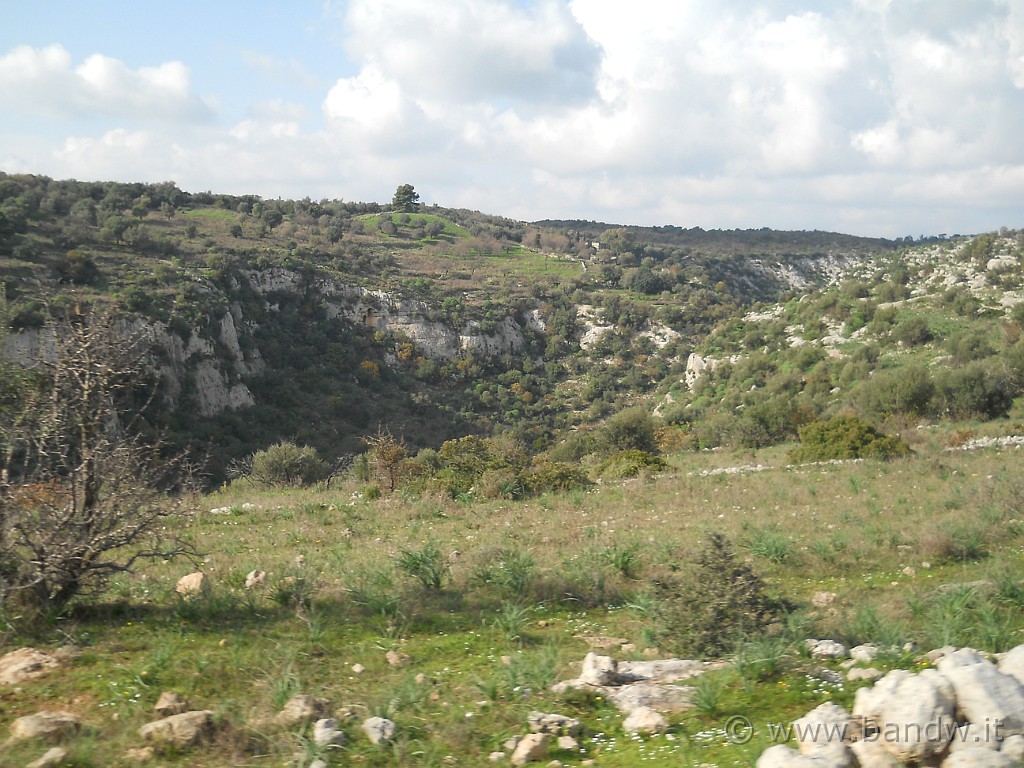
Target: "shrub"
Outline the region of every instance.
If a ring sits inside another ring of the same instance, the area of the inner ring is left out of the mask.
[[[320,457],[315,449],[309,446],[300,446],[288,441],[282,441],[252,455],[250,478],[259,484],[276,487],[300,487],[314,484],[324,479],[329,471],[327,464]]]
[[[1019,388],[1012,375],[996,366],[987,365],[983,362],[976,362],[964,367],[947,370],[937,378],[934,400],[936,410],[955,419],[978,417],[989,419],[1003,417],[1009,412]]]
[[[660,603],[658,611],[663,635],[662,643],[667,649],[705,658],[719,656],[733,649],[737,643],[759,634],[781,618],[786,606],[781,602],[769,596],[763,582],[750,566],[739,559],[724,535],[712,532],[688,576],[662,584],[659,588]]]
[[[794,463],[862,458],[870,458],[886,460],[910,454],[910,447],[899,438],[883,435],[870,424],[855,416],[849,415],[840,415],[825,421],[812,422],[799,431],[801,445],[790,452],[789,460]]]
[[[591,482],[584,471],[578,466],[555,461],[537,460],[523,476],[523,482],[527,491],[532,494],[539,494],[549,492],[562,492],[590,487]]]
[[[618,479],[636,477],[641,471],[660,472],[665,470],[668,466],[664,460],[648,452],[637,450],[625,450],[614,455],[605,460],[598,468],[598,474],[605,477]]]
[[[911,365],[900,368],[879,371],[860,386],[858,401],[861,408],[868,414],[879,417],[885,417],[898,414],[907,415],[920,415],[926,412],[935,389],[934,383],[926,367],[922,365]]]
[[[909,347],[917,346],[925,344],[932,340],[933,335],[926,319],[914,316],[903,319],[892,329],[891,334],[892,339]]]
[[[657,452],[657,446],[654,421],[650,414],[642,406],[635,406],[619,412],[609,418],[601,431],[603,442],[607,445],[610,452],[634,450],[653,454]]]

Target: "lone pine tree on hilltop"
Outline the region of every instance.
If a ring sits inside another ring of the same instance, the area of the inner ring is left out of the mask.
[[[398,186],[394,195],[392,203],[392,207],[395,212],[410,213],[418,210],[419,202],[419,195],[411,184],[403,184]]]

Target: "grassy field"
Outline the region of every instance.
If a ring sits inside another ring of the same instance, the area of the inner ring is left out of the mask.
[[[967,434],[962,426],[907,430],[917,454],[901,461],[789,467],[782,447],[756,452],[716,451],[671,455],[668,473],[523,501],[454,502],[441,496],[362,498],[355,483],[307,491],[265,491],[240,483],[200,500],[188,524],[212,587],[201,599],[183,600],[172,589],[188,563],[161,563],[113,582],[99,603],[29,627],[12,619],[0,648],[74,646],[78,654],[59,673],[0,692],[1,722],[42,709],[68,709],[80,715],[88,729],[68,745],[75,766],[135,764],[124,757],[162,690],[175,690],[198,708],[213,709],[220,725],[215,742],[194,752],[159,756],[161,765],[305,765],[318,753],[307,732],[275,727],[272,716],[297,692],[328,697],[341,716],[350,745],[324,758],[336,765],[481,765],[508,737],[525,732],[525,715],[535,709],[578,716],[588,728],[581,753],[551,753],[568,765],[594,758],[600,766],[681,765],[751,765],[770,742],[768,723],[790,721],[825,700],[850,704],[856,684],[825,684],[801,645],[805,637],[824,637],[896,647],[876,667],[918,666],[916,654],[899,650],[909,641],[923,650],[949,643],[999,651],[1024,642],[1024,524],[1020,450],[946,451]],[[595,697],[552,695],[550,684],[575,676],[584,653],[599,646],[618,658],[640,658],[646,649],[672,644],[659,630],[657,584],[687,572],[711,532],[721,533],[793,610],[782,625],[737,647],[734,665],[699,679],[693,710],[672,717],[672,730],[661,736],[627,737],[618,711]],[[368,715],[386,715],[397,722],[400,734],[390,746],[371,746],[358,725]],[[725,729],[732,714],[750,718],[756,730],[747,744],[732,743]],[[36,744],[8,748],[4,764],[23,765],[43,752]],[[254,568],[268,572],[263,586],[244,590],[245,575]],[[824,590],[836,594],[829,607],[814,608],[813,597]],[[1013,422],[986,426],[987,433],[1015,433]],[[388,650],[408,656],[401,666],[388,665]]]

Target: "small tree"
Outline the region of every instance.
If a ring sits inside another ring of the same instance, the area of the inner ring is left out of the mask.
[[[410,213],[417,211],[419,207],[419,201],[420,197],[411,184],[402,184],[397,188],[392,201],[392,207],[395,212]]]
[[[59,609],[78,594],[99,589],[111,574],[130,571],[142,558],[166,559],[194,552],[186,542],[168,531],[168,520],[186,512],[183,503],[167,496],[164,491],[182,482],[184,457],[167,457],[159,440],[144,440],[145,415],[156,391],[153,380],[147,380],[145,358],[149,350],[148,339],[109,312],[79,311],[57,320],[50,319],[42,330],[44,354],[26,370],[15,373],[13,364],[5,363],[5,385],[19,389],[19,406],[3,410],[0,436],[3,482],[0,491],[0,575],[3,600],[20,596],[22,604]]]
[[[363,439],[369,450],[370,467],[373,474],[393,492],[405,470],[405,463],[409,453],[404,440],[395,438],[387,429],[380,429],[377,435]]]

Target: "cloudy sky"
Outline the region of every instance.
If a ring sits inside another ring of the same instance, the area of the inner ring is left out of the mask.
[[[424,201],[520,218],[587,218],[618,223],[740,228],[820,229],[883,236],[981,232],[1004,226],[1024,227],[1024,0],[338,0],[140,3],[115,0],[44,0],[7,4],[0,33],[0,170],[81,179],[176,182],[185,190],[388,202],[397,184],[413,183]]]

